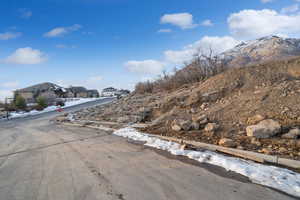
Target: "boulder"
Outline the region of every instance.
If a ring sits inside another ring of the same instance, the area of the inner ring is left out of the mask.
[[[151,116],[152,110],[150,108],[142,107],[141,107],[138,112],[140,117],[140,122],[144,122],[149,120]]]
[[[249,126],[246,128],[247,136],[258,138],[269,138],[279,133],[281,129],[281,125],[276,121],[271,119],[267,119],[262,121],[256,125]]]
[[[216,131],[219,127],[219,125],[215,123],[208,123],[205,127],[205,131],[209,132]]]
[[[197,103],[201,100],[201,94],[199,92],[195,92],[193,93],[188,97],[186,101],[186,105],[189,106],[193,105]]]
[[[256,124],[265,119],[262,115],[261,115],[258,114],[253,116],[249,118],[248,117],[247,124],[251,125]]]
[[[189,120],[185,120],[182,119],[178,120],[174,120],[172,123],[171,128],[175,131],[181,131],[179,130],[189,131],[192,127],[192,122]]]
[[[195,130],[199,130],[200,128],[200,124],[197,122],[192,122],[191,127],[191,129]]]
[[[194,122],[200,123],[198,124],[200,125],[204,125],[208,123],[208,119],[206,115],[194,116],[196,115],[192,116],[193,123]]]
[[[202,94],[202,97],[201,98],[203,102],[214,102],[222,96],[222,91],[211,91],[213,92],[209,92]]]
[[[264,148],[258,151],[261,153],[268,154],[268,155],[272,154],[273,150],[272,152],[272,149],[268,148]]]
[[[209,103],[204,103],[199,107],[203,110],[205,110],[209,105]]]
[[[231,139],[225,138],[223,138],[219,140],[218,144],[225,147],[236,147],[236,146],[235,142]]]
[[[119,117],[117,120],[118,123],[128,123],[130,120],[128,116],[122,116],[124,117]]]
[[[284,147],[280,147],[278,151],[279,153],[283,154],[287,152],[288,150]]]
[[[63,116],[59,116],[55,118],[55,121],[58,122],[64,122],[69,121],[67,117]]]
[[[293,129],[292,129],[287,133],[281,136],[282,138],[287,139],[298,139],[296,138],[300,137],[300,129],[296,128],[295,128]]]
[[[177,124],[172,124],[171,126],[172,130],[177,131],[181,131],[181,127]]]

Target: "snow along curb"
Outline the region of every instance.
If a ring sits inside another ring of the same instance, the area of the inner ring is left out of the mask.
[[[29,112],[23,112],[21,113],[13,112],[9,113],[12,115],[8,118],[12,119],[15,118],[19,118],[24,117],[36,115],[40,114],[54,111],[58,109],[58,106],[50,106],[41,111],[33,110]],[[83,104],[99,100],[104,99],[106,98],[101,97],[99,98],[82,98],[76,101],[66,102],[66,105],[60,108],[63,108],[61,109],[72,107],[74,106]]]
[[[225,168],[226,170],[235,172],[245,176],[249,178],[252,182],[273,188],[284,192],[294,196],[300,197],[300,174],[287,169],[255,163],[255,162],[232,157],[226,156],[216,153],[209,151],[205,151],[201,152],[197,151],[185,150],[181,149],[181,145],[180,144],[159,139],[148,134],[138,132],[136,129],[131,128],[127,128],[119,129],[112,134],[138,141],[145,142],[144,145],[155,148],[167,151],[174,155],[186,156],[191,159],[195,160],[202,163],[206,163],[219,166]]]

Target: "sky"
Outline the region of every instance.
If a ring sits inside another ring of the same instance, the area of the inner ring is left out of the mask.
[[[65,87],[71,86],[84,86],[90,89],[102,89],[110,86],[132,90],[137,82],[153,79],[164,71],[170,71],[175,67],[180,68],[185,63],[191,59],[193,54],[199,49],[204,52],[209,48],[213,49],[215,53],[220,53],[234,47],[242,41],[250,40],[265,36],[276,35],[284,37],[300,37],[300,0],[183,0],[22,0],[1,1],[0,12],[1,19],[0,30],[0,100],[11,95],[13,90],[44,82],[52,82]]]

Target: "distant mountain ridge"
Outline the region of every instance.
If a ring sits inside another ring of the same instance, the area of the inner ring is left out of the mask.
[[[264,37],[259,39],[245,42],[243,42],[231,49],[221,54],[221,55],[225,60],[226,64],[233,66],[240,66],[256,64],[268,61],[275,60],[280,60],[292,57],[300,56],[300,39],[290,38],[283,38],[276,36],[270,36]]]

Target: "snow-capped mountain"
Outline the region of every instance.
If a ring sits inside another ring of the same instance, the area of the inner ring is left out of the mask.
[[[268,37],[264,37],[256,40],[244,42],[241,43],[232,49],[227,51],[222,54],[222,57],[225,58],[227,64],[235,66],[239,66],[255,64],[273,60],[278,60],[296,56],[300,56],[300,39],[288,38],[287,39],[276,36],[270,36]]]

